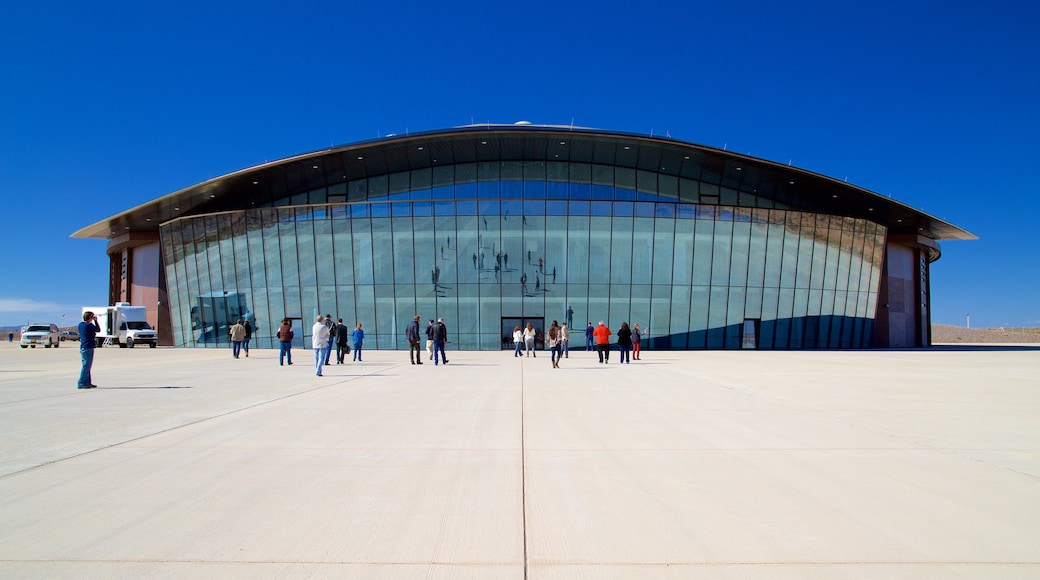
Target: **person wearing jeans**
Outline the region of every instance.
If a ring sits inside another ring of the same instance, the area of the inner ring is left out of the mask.
[[[83,315],[83,320],[78,326],[78,330],[80,337],[80,349],[82,365],[77,387],[81,389],[97,388],[97,385],[92,384],[91,371],[96,345],[96,334],[101,331],[96,315],[90,311],[86,311]]]
[[[291,346],[294,335],[291,326],[291,321],[286,318],[282,322],[277,334],[279,341],[279,359],[280,365],[284,365],[284,360],[287,356],[289,365],[293,365],[291,358]]]
[[[312,347],[314,351],[316,376],[323,376],[322,372],[326,357],[329,353],[328,348],[330,337],[329,327],[324,323],[324,319],[320,314],[312,328]]]
[[[439,318],[437,322],[433,326],[433,331],[432,333],[434,345],[433,353],[435,366],[439,364],[439,360],[445,364],[449,363],[445,353],[445,345],[448,339],[448,335],[443,318]]]

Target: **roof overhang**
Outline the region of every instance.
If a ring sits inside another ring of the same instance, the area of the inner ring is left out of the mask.
[[[969,240],[978,238],[961,228],[899,202],[857,186],[802,169],[715,148],[683,142],[667,137],[633,134],[574,127],[523,124],[499,125],[487,124],[388,137],[316,151],[246,168],[176,191],[90,225],[74,233],[71,237],[110,239],[134,232],[157,231],[161,223],[187,216],[260,206],[294,191],[305,191],[363,178],[419,168],[485,161],[516,160],[566,161],[620,166],[715,183],[723,187],[750,191],[759,187],[791,208],[865,219],[887,226],[893,235],[921,236],[931,240]]]

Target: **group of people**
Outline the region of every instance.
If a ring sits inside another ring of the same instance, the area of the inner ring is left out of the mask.
[[[244,319],[240,319],[230,328],[229,333],[232,344],[233,357],[238,359],[243,351],[247,359],[249,355],[249,344],[252,338],[253,328],[250,322]]]
[[[445,351],[445,345],[448,340],[448,333],[443,317],[436,320],[430,319],[425,330],[426,340],[426,350],[430,360],[434,361],[435,366],[448,363]],[[420,325],[421,317],[417,314],[405,329],[405,336],[409,343],[409,357],[412,365],[423,364],[421,357],[421,344]]]
[[[629,364],[632,358],[640,360],[641,341],[642,335],[638,323],[630,328],[627,322],[622,322],[617,332],[617,343],[620,358],[619,363],[624,364]],[[599,357],[599,363],[609,363],[610,346],[610,338],[612,333],[602,320],[594,329],[591,321],[587,323],[586,333],[586,351],[592,351],[594,345]]]
[[[547,333],[548,345],[551,352],[551,360],[553,368],[559,368],[559,361],[569,357],[569,332],[565,321],[562,326],[554,319]],[[514,329],[513,335],[514,349],[514,357],[526,356],[520,352],[523,345],[527,357],[536,357],[535,340],[537,333],[532,323],[528,323],[525,329],[518,325]]]
[[[353,352],[353,361],[362,363],[362,355],[364,336],[362,325],[359,321],[352,332],[344,323],[342,317],[333,322],[331,314],[327,314],[323,317],[318,315],[312,329],[312,347],[314,351],[316,376],[323,376],[322,372],[325,365],[330,364],[332,350],[334,343],[337,347],[337,364],[343,364],[346,354]],[[282,333],[280,329],[278,338],[282,341]],[[292,337],[290,328],[289,341],[291,341]],[[289,364],[292,364],[290,356]]]

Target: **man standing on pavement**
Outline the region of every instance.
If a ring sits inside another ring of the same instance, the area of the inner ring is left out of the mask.
[[[344,357],[349,348],[349,338],[350,332],[347,326],[343,322],[343,318],[338,318],[335,328],[335,335],[337,347],[337,364],[344,364]]]
[[[318,315],[315,323],[312,328],[312,347],[314,351],[315,361],[316,376],[323,376],[322,371],[328,352],[328,348],[330,341],[330,331],[322,316]]]
[[[597,328],[594,331],[594,335],[600,363],[609,363],[610,341],[611,331],[605,325],[603,321],[600,321]]]
[[[438,352],[440,360],[445,364],[448,363],[445,352],[445,344],[449,338],[443,318],[439,318],[437,322],[433,325],[434,357],[434,361],[435,367],[438,363]]]
[[[78,388],[83,389],[96,388],[98,385],[92,384],[91,375],[91,371],[96,345],[96,336],[101,330],[95,314],[89,310],[83,313],[83,320],[78,326],[78,332],[80,336],[80,347],[82,366],[78,382]]]
[[[424,364],[421,362],[420,335],[420,331],[419,326],[420,316],[416,315],[412,321],[408,323],[405,330],[405,334],[409,344],[409,355],[411,364]]]
[[[586,351],[592,351],[594,342],[593,339],[594,329],[590,320],[587,324],[587,327],[585,331],[586,343]]]

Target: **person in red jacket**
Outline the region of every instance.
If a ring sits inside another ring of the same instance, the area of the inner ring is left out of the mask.
[[[611,331],[605,325],[603,321],[600,321],[597,327],[593,332],[593,336],[595,340],[600,363],[609,363],[609,346]]]

